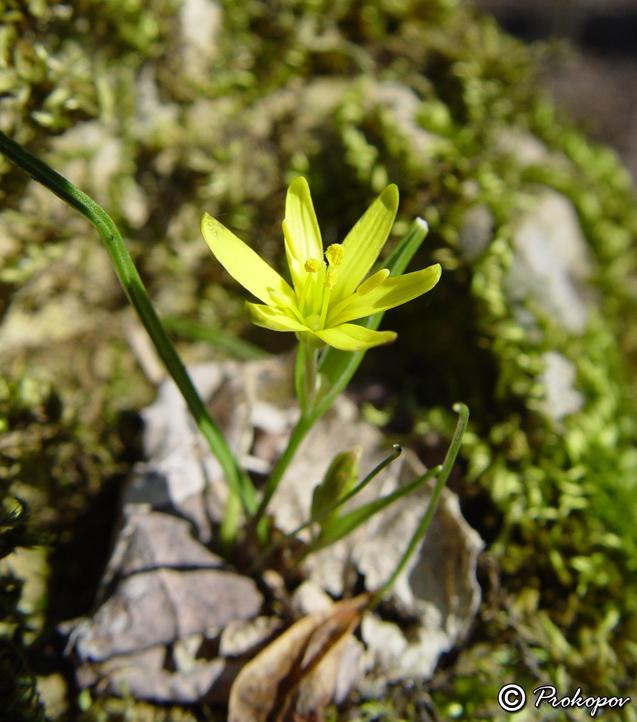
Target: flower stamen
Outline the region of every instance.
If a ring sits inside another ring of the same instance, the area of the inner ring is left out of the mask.
[[[250,247],[208,214],[201,217],[200,227],[205,239],[213,253],[230,274],[262,303],[248,303],[249,312],[255,324],[277,331],[295,331],[300,342],[315,350],[326,345],[348,352],[362,351],[392,341],[396,336],[395,332],[377,330],[352,322],[371,316],[407,302],[431,289],[440,278],[440,266],[435,266],[394,278],[389,277],[387,269],[380,271],[363,280],[373,266],[386,240],[394,220],[398,205],[398,191],[395,185],[388,186],[355,225],[342,244],[334,243],[324,248],[307,181],[301,177],[292,181],[288,190],[283,228],[285,251],[291,282],[282,277]],[[421,231],[426,230],[420,222]]]
[[[306,300],[311,286],[316,281],[315,276],[320,270],[323,265],[320,261],[314,258],[310,258],[304,262],[304,269],[307,275],[305,279],[298,306],[302,313],[304,313]]]
[[[338,273],[336,268],[328,267],[323,285],[326,289],[331,290],[336,285],[337,277],[337,273]]]
[[[325,324],[329,302],[332,290],[336,284],[337,278],[337,269],[330,266],[327,270],[324,282],[323,284],[324,288],[321,311],[320,318],[320,328],[325,328]]]
[[[325,250],[325,255],[331,267],[335,268],[341,265],[343,260],[344,254],[344,250],[341,244],[332,244]]]

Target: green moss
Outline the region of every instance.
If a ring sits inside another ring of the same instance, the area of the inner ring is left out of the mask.
[[[30,529],[30,512],[26,503],[17,499],[12,500],[2,493],[0,510],[0,562],[3,566],[0,578],[0,698],[4,715],[17,722],[35,722],[44,719],[44,711],[39,701],[35,690],[33,678],[28,667],[24,639],[29,630],[29,622],[27,613],[20,609],[24,581],[5,565],[6,558],[13,554],[16,547],[27,548],[41,541]]]

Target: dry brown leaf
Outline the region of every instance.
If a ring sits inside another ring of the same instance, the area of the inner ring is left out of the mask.
[[[229,705],[229,722],[298,722],[322,719],[322,711],[333,696],[341,656],[352,633],[358,625],[372,597],[368,593],[352,599],[336,603],[329,609],[302,618],[262,651],[241,670],[231,689]]]

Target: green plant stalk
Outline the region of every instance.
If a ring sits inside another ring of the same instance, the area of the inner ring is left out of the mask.
[[[344,390],[362,361],[366,352],[343,352],[330,347],[325,350],[318,365],[318,373],[321,377],[321,387],[326,380],[329,389],[323,394],[317,393],[315,387],[311,399],[307,394],[307,379],[303,378],[305,372],[305,363],[310,352],[300,342],[295,370],[295,385],[302,411],[302,415],[292,433],[286,450],[278,460],[268,480],[264,494],[251,526],[255,528],[262,518],[267,506],[302,440],[315,423],[329,408],[339,394]],[[428,229],[426,222],[419,218],[414,221],[408,231],[393,251],[381,265],[390,270],[390,276],[401,275],[427,235]],[[367,318],[361,325],[376,330],[380,324],[385,312],[381,312]],[[316,363],[316,352],[314,352],[314,363]]]
[[[254,488],[248,477],[239,467],[224,439],[207,410],[153,307],[137,270],[115,223],[99,205],[53,169],[0,131],[0,152],[86,218],[98,231],[102,237],[105,248],[125,293],[137,312],[167,369],[184,398],[197,425],[223,469],[231,492],[239,496],[247,513],[252,515],[256,507],[256,497]]]
[[[365,478],[346,494],[289,533],[285,534],[269,545],[259,556],[253,563],[248,573],[252,573],[261,567],[267,558],[282,544],[292,539],[312,524],[320,521],[345,504],[371,482],[380,472],[401,455],[402,451],[401,447],[395,443],[393,453],[376,466]]]
[[[303,414],[307,408],[308,404],[308,400],[306,394],[306,386],[304,377],[305,371],[305,356],[307,352],[306,345],[299,341],[297,349],[295,365],[295,376],[294,376],[296,396],[302,413]]]
[[[257,528],[265,512],[268,505],[299,446],[314,423],[314,419],[302,414],[291,434],[287,447],[275,465],[269,477],[260,503],[251,523],[251,529]]]
[[[297,350],[295,369],[295,389],[302,415],[310,413],[312,409],[316,391],[318,364],[318,350],[311,347],[300,341]]]
[[[452,408],[459,416],[455,433],[444,460],[441,471],[437,478],[432,495],[424,515],[407,548],[393,573],[386,583],[376,592],[370,604],[369,609],[376,607],[381,601],[383,597],[392,586],[419,544],[423,539],[436,511],[441,494],[450,474],[461,446],[463,437],[469,420],[469,409],[465,404],[457,403]]]
[[[306,388],[307,404],[308,410],[313,408],[317,391],[318,369],[318,350],[309,346],[305,346],[305,373],[304,375]],[[306,411],[302,408],[302,412]]]

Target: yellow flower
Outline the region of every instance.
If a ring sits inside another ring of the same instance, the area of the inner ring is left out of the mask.
[[[286,254],[292,282],[292,287],[247,245],[206,212],[202,217],[200,225],[203,236],[213,253],[229,274],[263,303],[247,303],[247,308],[255,324],[277,331],[295,332],[300,341],[318,349],[326,344],[345,351],[359,351],[393,341],[397,334],[390,331],[375,331],[350,322],[397,306],[413,299],[430,290],[439,281],[441,270],[438,264],[419,271],[391,278],[387,269],[380,270],[364,280],[386,242],[398,208],[398,188],[394,185],[388,186],[360,219],[341,244],[332,244],[323,254],[323,245],[307,181],[299,176],[288,188],[283,226]]]

